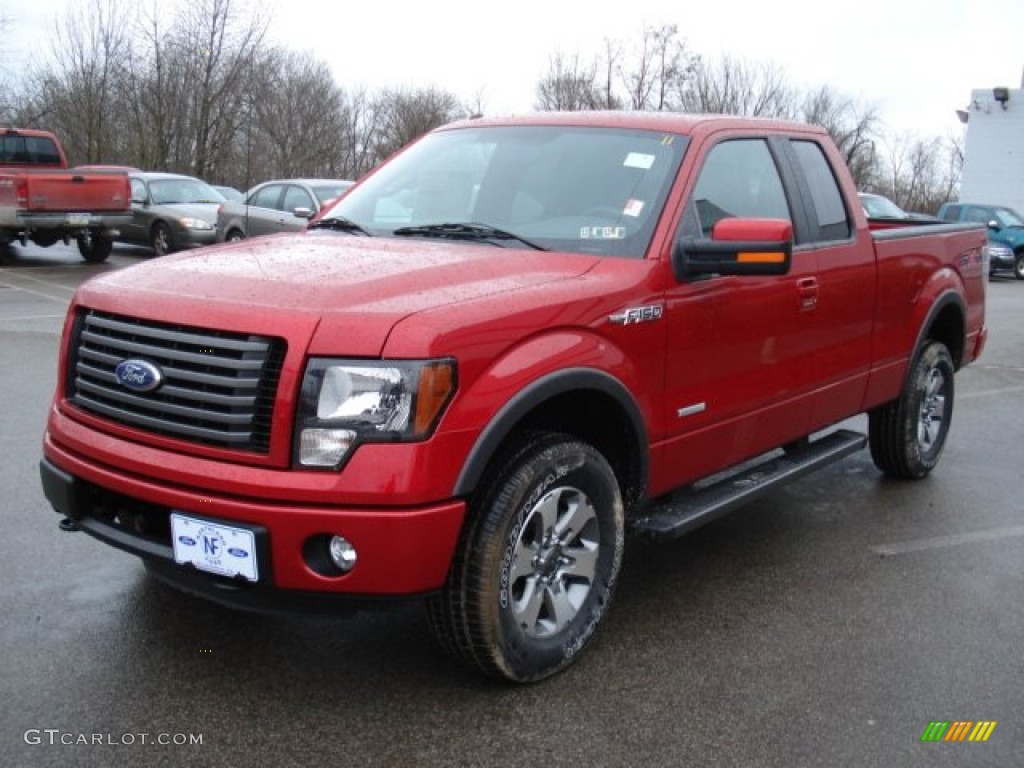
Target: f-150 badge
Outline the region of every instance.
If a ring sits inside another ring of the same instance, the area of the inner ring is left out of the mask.
[[[663,316],[663,305],[657,304],[628,308],[619,313],[609,316],[609,321],[616,324],[626,325],[658,320]]]

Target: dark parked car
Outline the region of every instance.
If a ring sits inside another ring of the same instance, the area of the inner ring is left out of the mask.
[[[143,172],[130,174],[133,218],[130,225],[122,227],[117,241],[150,246],[157,256],[179,250],[215,243],[215,223],[218,208],[226,199],[208,184],[194,177],[167,173]]]
[[[986,225],[989,244],[990,274],[1001,271],[1012,271],[1018,280],[1024,280],[1024,217],[1011,208],[1004,206],[968,203],[947,203],[940,208],[938,215],[945,220],[974,222]]]
[[[247,237],[302,230],[312,216],[355,183],[351,181],[331,179],[295,179],[268,181],[258,185],[248,192],[244,202],[230,201],[221,206],[216,219],[216,238],[219,242],[240,240]]]

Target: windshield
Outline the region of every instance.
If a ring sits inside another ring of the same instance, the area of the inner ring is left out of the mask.
[[[334,198],[339,196],[346,190],[352,186],[354,182],[340,182],[336,184],[324,185],[311,185],[311,189],[321,205]]]
[[[220,203],[225,202],[225,197],[207,184],[196,179],[162,179],[149,181],[149,188],[150,194],[153,204],[198,203]]]
[[[483,239],[496,229],[515,236],[493,241],[512,248],[533,247],[611,256],[640,257],[644,256],[688,140],[682,136],[649,131],[565,126],[473,126],[430,134],[351,191],[323,219],[343,218],[374,235],[422,236],[449,236],[452,229],[422,230],[440,224],[480,224],[476,237]]]
[[[908,218],[908,214],[901,209],[887,198],[878,195],[868,194],[862,194],[860,197],[862,204],[869,218]]]
[[[1019,227],[1024,226],[1024,219],[1014,210],[1007,208],[998,208],[993,211],[1001,227]]]

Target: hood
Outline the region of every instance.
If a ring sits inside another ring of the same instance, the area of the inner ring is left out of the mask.
[[[78,302],[107,311],[154,320],[243,332],[293,336],[285,331],[300,324],[316,334],[310,353],[378,356],[394,323],[421,311],[512,292],[581,275],[599,260],[594,256],[510,249],[490,245],[359,237],[338,233],[316,232],[265,237],[168,256],[93,278],[81,287]]]

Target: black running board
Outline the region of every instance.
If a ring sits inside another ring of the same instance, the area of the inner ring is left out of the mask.
[[[769,491],[843,458],[864,448],[867,438],[863,434],[847,430],[838,430],[793,451],[744,469],[710,485],[676,493],[667,501],[650,505],[631,523],[635,531],[657,538],[676,538],[727,513],[747,504]]]

